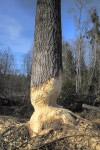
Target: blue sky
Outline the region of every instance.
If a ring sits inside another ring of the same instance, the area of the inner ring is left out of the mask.
[[[36,0],[0,0],[0,49],[5,49],[8,47],[10,47],[12,51],[15,56],[16,60],[16,65],[21,67],[23,55],[24,54],[30,49],[32,49],[34,40],[34,31],[36,4]],[[74,21],[73,16],[78,16],[78,12],[75,3],[76,0],[62,0],[62,35],[64,40],[70,41],[76,37],[77,36],[77,32]],[[99,10],[100,0],[91,0],[91,2],[88,7],[88,8],[95,5]],[[73,13],[69,13],[69,12],[72,8],[74,9]],[[84,14],[83,17],[85,16]]]

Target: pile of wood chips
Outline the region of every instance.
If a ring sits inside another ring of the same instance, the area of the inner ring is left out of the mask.
[[[27,120],[23,119],[20,119],[8,116],[0,116],[0,150],[100,150],[100,119],[97,124],[79,117],[78,120],[77,124],[74,126],[63,124],[59,127],[61,128],[53,129],[52,129],[45,135],[40,136],[38,135],[32,138],[33,137],[30,137],[27,126]]]

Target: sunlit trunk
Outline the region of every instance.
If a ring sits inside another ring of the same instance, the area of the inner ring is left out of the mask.
[[[61,25],[61,0],[37,0],[37,6],[36,19],[35,32],[34,51],[34,55],[32,68],[31,85],[31,92],[30,96],[31,98],[31,102],[35,110],[35,111],[31,117],[29,125],[30,131],[32,136],[33,136],[35,132],[37,134],[41,134],[41,131],[50,128],[50,123],[51,125],[53,120],[59,120],[64,122],[68,122],[68,119],[73,120],[71,116],[67,114],[67,110],[62,109],[64,108],[59,108],[56,103],[56,101],[60,93],[62,85],[62,46]]]

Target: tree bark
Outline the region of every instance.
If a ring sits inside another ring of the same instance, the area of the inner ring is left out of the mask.
[[[35,33],[34,52],[34,56],[32,70],[32,74],[31,87],[37,87],[49,80],[50,78],[59,76],[62,70],[62,46],[61,41],[62,43],[61,30],[61,23],[60,2],[61,4],[60,0],[37,0],[37,5],[36,18]]]

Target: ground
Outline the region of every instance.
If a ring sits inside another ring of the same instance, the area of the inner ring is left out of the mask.
[[[27,127],[27,122],[29,119],[25,114],[25,117],[22,117],[23,115],[17,113],[17,115],[13,116],[4,116],[6,115],[0,116],[0,139],[1,137],[0,144],[0,149],[3,150],[28,150],[74,150],[99,150],[100,148],[100,114],[99,114],[96,112],[88,112],[88,113],[85,111],[80,114],[80,115],[88,119],[79,118],[77,123],[76,126],[72,126],[67,124],[60,124],[60,126],[50,130],[47,134],[41,136],[37,135],[35,137],[31,138]],[[22,113],[23,110],[21,110],[21,112],[18,113]],[[54,122],[54,124],[57,124],[57,122]]]

